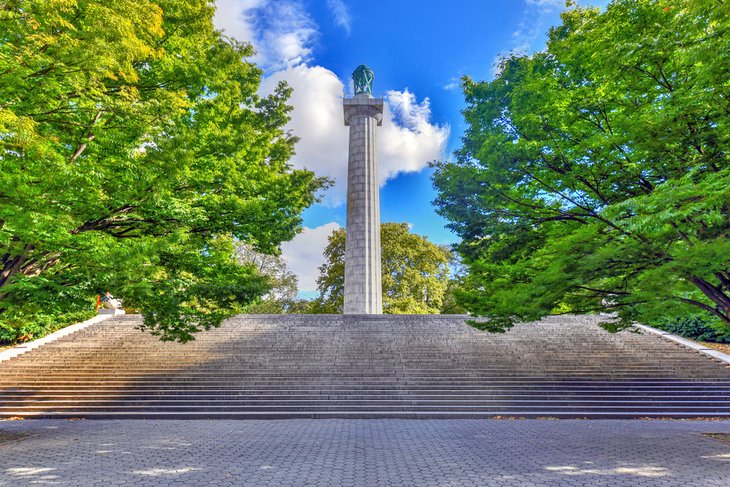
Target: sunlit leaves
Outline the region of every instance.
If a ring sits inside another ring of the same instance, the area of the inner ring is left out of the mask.
[[[467,131],[454,163],[438,163],[434,181],[440,193],[435,204],[463,239],[459,249],[470,272],[459,298],[475,314],[491,317],[491,323],[477,325],[495,330],[511,326],[516,320],[535,319],[553,312],[616,311],[625,326],[638,318],[647,322],[702,310],[726,325],[730,324],[730,256],[727,245],[730,232],[730,170],[729,160],[730,80],[730,6],[725,2],[696,1],[614,0],[605,10],[572,8],[562,14],[563,24],[551,29],[547,51],[528,56],[514,56],[503,60],[501,72],[491,83],[464,79]]]
[[[437,314],[441,311],[449,280],[449,251],[430,242],[422,236],[410,233],[408,225],[404,223],[383,223],[381,227],[383,312],[393,314]],[[345,245],[345,229],[336,229],[331,236],[324,253],[325,262],[320,268],[320,275],[317,282],[321,296],[313,304],[313,311],[321,313],[341,313],[344,299]]]
[[[108,290],[145,315],[145,326],[167,339],[189,340],[196,330],[216,325],[222,318],[240,310],[267,290],[266,282],[251,269],[234,262],[234,239],[267,253],[295,235],[301,221],[300,212],[314,201],[314,193],[326,183],[307,171],[293,170],[288,164],[295,140],[282,130],[291,107],[285,103],[290,91],[283,85],[275,94],[262,98],[257,93],[262,71],[246,59],[253,54],[252,47],[222,38],[213,28],[213,4],[203,0],[48,0],[6,1],[0,12],[0,260],[0,322],[19,323],[40,314],[92,309],[94,294]]]

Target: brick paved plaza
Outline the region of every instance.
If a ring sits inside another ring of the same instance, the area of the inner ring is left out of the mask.
[[[206,486],[468,486],[730,486],[730,445],[701,435],[712,432],[730,432],[730,422],[678,421],[574,420],[307,420],[257,421],[94,421],[39,420],[0,422],[0,485],[131,486],[195,485]]]

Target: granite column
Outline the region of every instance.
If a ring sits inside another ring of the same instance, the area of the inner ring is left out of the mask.
[[[343,100],[345,125],[350,127],[349,140],[345,265],[344,314],[382,314],[381,256],[379,188],[377,173],[375,134],[375,127],[382,124],[383,100],[374,98],[365,92]]]

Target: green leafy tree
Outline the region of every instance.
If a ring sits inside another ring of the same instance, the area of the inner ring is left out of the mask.
[[[244,243],[239,243],[236,247],[236,256],[239,264],[252,266],[262,275],[268,279],[269,290],[259,301],[254,303],[247,308],[247,313],[262,314],[275,314],[296,312],[300,306],[298,298],[298,281],[296,275],[291,272],[280,254],[264,254],[255,250],[252,246]]]
[[[383,296],[383,312],[393,314],[435,314],[440,312],[449,279],[449,251],[445,248],[429,242],[425,237],[411,233],[407,223],[383,223],[381,227],[382,278]],[[320,275],[317,281],[320,297],[312,303],[310,310],[316,313],[342,313],[344,299],[344,276],[345,230],[340,228],[334,231],[324,252],[325,262],[319,269]]]
[[[213,5],[207,0],[15,0],[0,2],[0,325],[6,338],[23,323],[41,321],[51,315],[56,322],[89,310],[95,294],[108,290],[144,315],[144,327],[165,339],[190,340],[198,330],[214,326],[267,291],[267,281],[251,265],[239,266],[234,259],[234,238],[262,252],[271,252],[298,232],[301,211],[313,202],[324,181],[287,165],[296,140],[283,131],[290,108],[285,104],[290,90],[283,84],[269,97],[256,95],[263,72],[245,59],[253,54],[251,47],[223,37],[212,26]]]
[[[730,3],[702,0],[613,0],[604,12],[591,8],[573,8],[562,13],[562,25],[550,30],[547,50],[530,56],[512,56],[502,61],[500,74],[491,82],[462,81],[468,108],[463,111],[468,127],[454,163],[437,163],[434,179],[439,195],[435,204],[463,240],[458,249],[469,271],[458,300],[473,313],[492,318],[480,326],[500,332],[518,320],[532,320],[556,312],[616,311],[621,320],[614,328],[626,327],[636,320],[651,323],[664,318],[702,312],[712,315],[719,325],[730,327],[730,167],[727,160],[730,143]]]
[[[449,257],[449,261],[448,266],[450,275],[445,289],[440,312],[442,314],[466,314],[467,310],[459,300],[458,294],[462,292],[464,285],[464,280],[467,275],[466,269],[461,261],[460,256],[456,253],[451,251],[450,247],[442,247]]]

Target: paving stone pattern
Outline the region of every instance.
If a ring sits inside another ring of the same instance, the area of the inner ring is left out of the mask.
[[[209,486],[317,486],[322,487],[365,486],[474,487],[633,486],[666,486],[727,487],[730,483],[730,445],[700,435],[704,432],[730,432],[730,422],[591,420],[540,421],[536,420],[378,420],[168,421],[88,421],[38,420],[0,423],[0,431],[23,432],[29,435],[16,441],[0,445],[0,486],[16,487],[44,485],[73,486],[157,486],[180,485]]]
[[[140,316],[114,317],[0,364],[0,416],[30,417],[263,419],[314,418],[487,418],[497,416],[604,418],[730,416],[730,367],[713,359],[655,335],[627,332],[611,335],[597,326],[600,317],[563,316],[518,326],[504,334],[486,334],[468,326],[462,317],[435,316],[341,315],[239,316],[199,336],[189,344],[164,343],[136,329]]]

